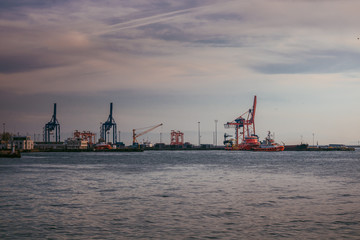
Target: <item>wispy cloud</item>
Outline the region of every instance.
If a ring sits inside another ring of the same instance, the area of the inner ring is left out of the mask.
[[[168,22],[173,19],[177,17],[185,15],[194,11],[195,10],[204,7],[196,7],[192,8],[180,10],[169,12],[141,18],[129,20],[124,22],[114,24],[100,32],[96,33],[97,34],[102,34],[117,31],[123,30],[124,29],[135,28],[161,22]]]

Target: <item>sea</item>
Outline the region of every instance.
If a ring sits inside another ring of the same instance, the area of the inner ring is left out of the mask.
[[[218,151],[155,151],[133,152],[78,152],[24,153],[20,159],[0,159],[0,239],[360,239],[360,150],[349,152],[264,152]]]

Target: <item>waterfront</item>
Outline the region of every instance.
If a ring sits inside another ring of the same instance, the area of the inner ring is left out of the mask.
[[[64,152],[44,153],[24,153],[21,159],[0,159],[0,239],[7,239],[163,239],[300,239],[326,239],[359,238],[360,231],[360,150],[352,152],[279,152],[275,153],[211,151],[151,151],[127,153],[123,152],[90,152],[68,153]]]

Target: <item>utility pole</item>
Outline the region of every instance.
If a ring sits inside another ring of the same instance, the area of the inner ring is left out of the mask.
[[[3,123],[3,133],[1,137],[0,138],[2,141],[5,136],[5,123]]]
[[[215,120],[215,146],[217,146],[217,126],[218,120]]]
[[[102,122],[100,122],[100,128],[99,126],[100,130],[100,135],[99,142],[100,144],[100,140],[102,136],[101,137],[102,126]],[[103,139],[102,141],[104,141]]]
[[[313,146],[315,146],[314,143],[314,136],[315,134],[313,132],[312,136],[313,134]]]
[[[198,122],[198,140],[199,146],[201,146],[200,139],[201,138],[200,133],[200,122]]]

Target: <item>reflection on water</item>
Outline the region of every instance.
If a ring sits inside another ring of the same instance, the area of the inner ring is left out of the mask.
[[[119,238],[128,239],[202,239],[206,238],[221,239],[322,239],[357,238],[360,234],[360,152],[293,152],[271,153],[209,151],[173,151],[149,152],[139,153],[38,153],[26,154],[19,160],[0,159],[0,239],[17,239],[21,238],[36,239],[48,238],[95,239]]]

